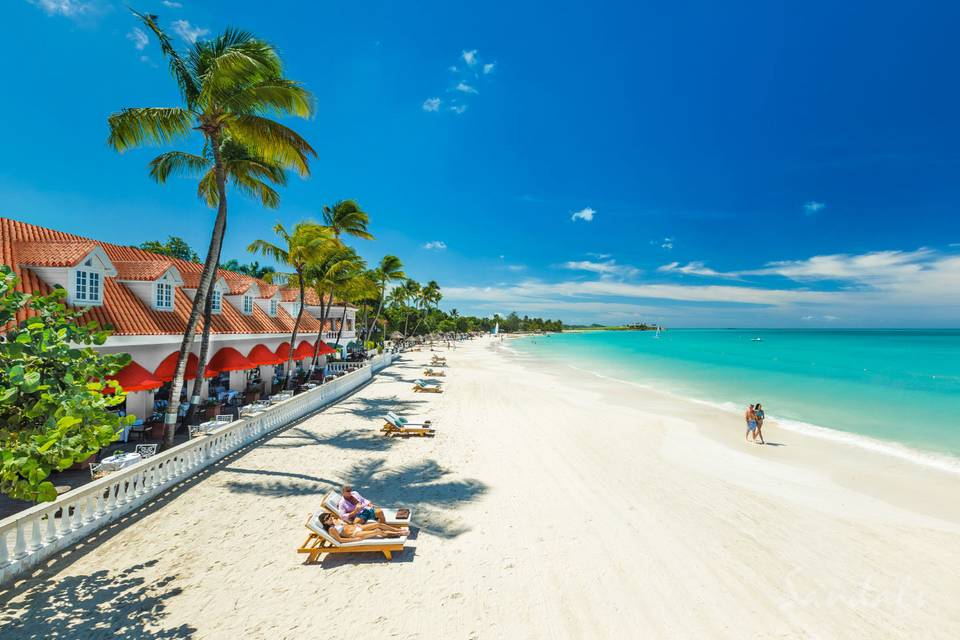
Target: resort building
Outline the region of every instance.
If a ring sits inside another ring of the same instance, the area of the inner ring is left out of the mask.
[[[46,295],[58,285],[66,289],[70,306],[87,310],[82,318],[111,326],[114,332],[100,349],[105,352],[130,353],[133,362],[115,376],[129,393],[124,410],[145,420],[155,412],[155,399],[163,399],[173,377],[182,336],[203,268],[200,264],[153,253],[133,247],[115,245],[0,217],[0,263],[11,266],[20,279],[19,290]],[[355,340],[355,306],[336,302],[331,307],[324,328],[320,329],[320,298],[310,290],[301,301],[299,291],[234,272],[219,269],[213,294],[208,360],[201,399],[221,400],[243,394],[250,396],[270,394],[282,373],[292,348],[298,363],[311,362],[317,345],[326,354]],[[187,366],[187,380],[195,379],[202,331],[201,320]],[[296,346],[290,343],[294,319],[301,304],[305,305]]]

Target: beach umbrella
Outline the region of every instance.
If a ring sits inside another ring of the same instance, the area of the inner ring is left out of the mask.
[[[398,331],[394,331],[390,336],[390,340],[402,340],[404,339],[404,335]]]

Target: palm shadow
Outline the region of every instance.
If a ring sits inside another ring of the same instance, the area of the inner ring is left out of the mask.
[[[378,429],[372,428],[364,431],[350,430],[346,429],[334,434],[320,435],[299,427],[292,427],[261,445],[263,448],[292,449],[307,445],[319,445],[332,446],[337,448],[370,451],[384,451],[394,445],[391,439],[382,437]]]
[[[357,397],[331,407],[326,413],[330,415],[345,414],[356,415],[367,418],[376,419],[382,418],[388,412],[404,413],[415,410],[418,405],[424,404],[424,400],[417,400],[401,399],[396,396],[381,398]]]
[[[42,581],[22,592],[23,597],[14,603],[0,599],[0,637],[22,640],[71,639],[180,639],[193,637],[196,629],[186,624],[165,628],[164,622],[171,599],[182,592],[182,588],[171,585],[177,577],[169,576],[152,582],[140,573],[159,562],[155,559],[114,572],[99,570],[89,574]]]

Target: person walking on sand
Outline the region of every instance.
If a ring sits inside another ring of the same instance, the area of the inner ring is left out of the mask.
[[[759,439],[761,444],[765,444],[762,432],[762,428],[765,418],[765,414],[760,403],[757,403],[754,408],[754,413],[757,425],[755,433],[754,440]]]
[[[747,427],[745,436],[745,440],[749,442],[752,436],[755,442],[756,439],[757,419],[755,412],[754,405],[750,404],[745,413],[745,419]]]

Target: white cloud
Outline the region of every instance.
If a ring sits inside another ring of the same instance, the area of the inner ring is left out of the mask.
[[[149,41],[147,34],[143,30],[138,27],[134,27],[134,29],[126,34],[126,38],[132,42],[137,50],[141,51],[148,45]]]
[[[49,15],[58,15],[71,18],[80,17],[93,11],[94,7],[93,2],[87,2],[80,0],[27,0],[32,4],[40,8]]]
[[[455,105],[450,107],[450,110],[459,115],[464,113],[467,109],[469,105]]]
[[[487,75],[493,72],[495,67],[495,63],[487,63],[483,65],[483,74]]]
[[[680,273],[688,275],[693,275],[717,277],[738,277],[734,274],[727,274],[716,271],[705,266],[703,262],[699,261],[693,261],[683,266],[678,262],[672,262],[658,267],[657,271],[663,273]]]
[[[425,243],[423,246],[424,249],[441,251],[447,249],[447,245],[443,241],[437,240]]]
[[[448,67],[448,71],[455,73],[458,71],[458,67],[456,65],[452,65]]]
[[[572,221],[582,220],[588,222],[593,221],[596,211],[590,207],[587,207],[575,212],[570,216]]]
[[[824,203],[816,201],[809,201],[803,205],[804,212],[808,215],[812,215],[824,209],[826,206]]]
[[[210,33],[209,29],[191,25],[189,21],[180,19],[173,22],[171,26],[174,32],[178,34],[183,39],[191,44]]]
[[[476,49],[468,51],[462,51],[462,59],[470,66],[474,66],[477,62],[477,55],[478,51]]]
[[[456,90],[463,93],[474,94],[478,94],[477,89],[470,85],[466,83],[461,81],[455,86]]]
[[[566,269],[592,272],[604,276],[610,276],[633,277],[640,274],[640,270],[630,265],[618,265],[614,259],[609,259],[599,262],[586,260],[580,261],[570,261],[563,263],[562,267]]]
[[[430,98],[424,101],[422,105],[422,110],[429,112],[438,112],[441,104],[441,99],[437,97],[433,97],[435,98]]]
[[[526,265],[520,264],[512,264],[507,266],[507,269],[512,272],[520,272],[526,270]]]
[[[596,259],[601,260],[607,259],[612,257],[612,255],[607,253],[587,252],[586,255],[592,257]]]
[[[162,0],[162,4],[167,7],[170,8],[182,8],[183,5],[179,2],[177,2],[170,0]]]
[[[623,265],[587,261],[571,262],[561,266],[597,274],[595,279],[575,279],[550,283],[532,279],[492,286],[444,287],[445,298],[462,306],[514,308],[520,311],[551,311],[565,319],[582,318],[605,319],[616,313],[634,313],[677,326],[795,326],[802,320],[807,323],[828,322],[835,326],[955,326],[960,313],[960,256],[921,249],[914,251],[890,251],[812,257],[804,260],[778,261],[758,269],[727,273],[709,272],[723,277],[750,274],[785,277],[798,280],[802,286],[795,287],[737,283],[707,285],[627,281],[615,277],[614,269]],[[700,263],[689,263],[688,273],[709,270]],[[670,264],[662,273],[683,269],[680,264]],[[819,289],[811,288],[816,281],[823,281]]]
[[[651,240],[650,244],[655,246],[659,246],[663,249],[668,250],[672,250],[674,247],[674,239],[670,237],[666,237],[658,240]]]

